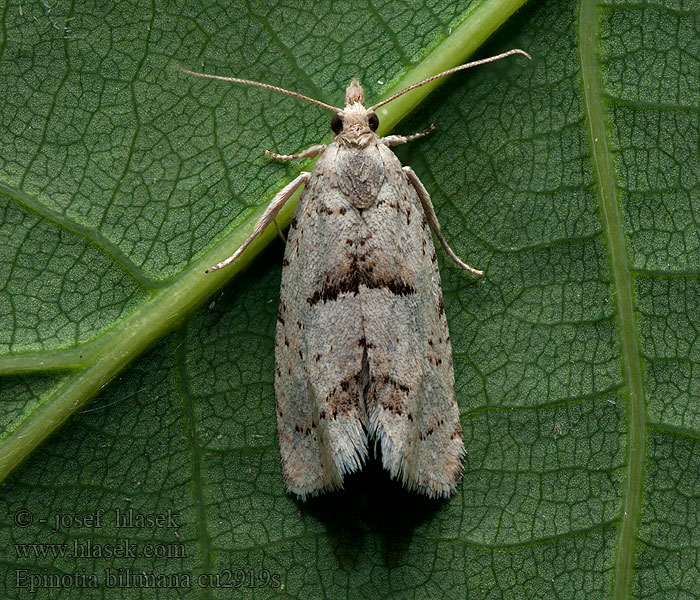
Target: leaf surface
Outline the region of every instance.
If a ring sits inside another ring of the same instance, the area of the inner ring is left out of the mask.
[[[550,0],[525,5],[478,53],[484,56],[519,46],[534,55],[531,63],[517,57],[454,76],[421,104],[407,95],[381,123],[405,134],[438,124],[433,135],[396,150],[404,164],[411,164],[431,193],[445,236],[459,255],[488,274],[476,284],[439,256],[467,455],[465,477],[455,498],[438,504],[406,493],[375,464],[348,479],[346,491],[301,503],[284,494],[274,413],[273,350],[283,246],[270,230],[240,266],[208,277],[202,272],[241,244],[269,199],[305,166],[274,163],[261,155],[264,148],[287,154],[329,139],[329,113],[268,91],[182,77],[175,65],[273,83],[337,106],[351,77],[360,77],[369,102],[468,58],[521,3],[496,0],[480,3],[290,4],[158,4],[62,5],[8,3],[1,12],[0,67],[4,102],[0,105],[0,463],[5,597],[28,597],[31,573],[65,577],[57,587],[41,583],[34,597],[93,598],[367,597],[372,598],[698,598],[700,380],[697,332],[700,328],[700,201],[699,22],[697,5],[679,0],[662,4]],[[136,556],[113,551],[129,538]]]

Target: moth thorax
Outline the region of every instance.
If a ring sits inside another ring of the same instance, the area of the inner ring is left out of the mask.
[[[362,87],[358,79],[353,79],[350,83],[346,90],[346,94],[345,103],[346,106],[358,102],[364,106],[364,92]]]

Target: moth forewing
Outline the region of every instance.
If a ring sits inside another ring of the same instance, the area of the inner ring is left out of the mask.
[[[335,112],[330,124],[335,135],[330,145],[316,145],[296,155],[268,154],[283,161],[320,155],[312,173],[303,172],[275,196],[248,240],[230,257],[206,271],[218,270],[236,260],[253,239],[273,223],[279,210],[301,185],[305,185],[291,223],[284,257],[276,338],[275,390],[278,428],[284,477],[288,489],[302,499],[343,486],[344,475],[361,469],[371,444],[379,444],[384,468],[407,487],[431,497],[451,496],[461,478],[464,449],[455,389],[451,346],[431,228],[455,264],[479,276],[484,273],[461,262],[443,238],[428,192],[410,167],[403,167],[389,147],[427,135],[432,129],[410,136],[378,137],[376,109],[402,94],[441,76],[518,53],[530,56],[518,49],[460,66],[420,82],[371,107],[364,107],[364,90],[356,79],[349,84],[343,110],[287,90],[256,82],[184,71],[189,74],[262,87],[309,101]]]

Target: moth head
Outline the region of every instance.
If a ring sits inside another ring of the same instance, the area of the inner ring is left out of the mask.
[[[378,137],[376,133],[379,123],[378,118],[374,110],[365,108],[364,103],[364,90],[357,79],[353,79],[346,90],[345,108],[335,114],[331,120],[331,128],[339,142],[354,145],[364,146]]]

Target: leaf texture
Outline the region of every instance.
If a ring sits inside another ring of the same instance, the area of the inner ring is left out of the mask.
[[[470,2],[303,3],[7,3],[0,11],[0,401],[2,597],[57,598],[449,598],[684,599],[700,597],[700,478],[700,345],[700,175],[700,13],[696,3],[681,0],[647,3],[541,0],[519,9],[519,1]],[[523,47],[534,61],[515,58],[454,76],[421,104],[408,97],[381,122],[405,134],[438,124],[435,134],[396,151],[429,188],[446,237],[460,256],[487,273],[476,285],[439,257],[467,456],[461,490],[448,502],[432,502],[407,493],[374,463],[348,480],[347,490],[299,504],[283,488],[274,412],[273,353],[283,245],[270,232],[245,260],[253,267],[206,276],[202,272],[239,245],[272,195],[305,167],[268,161],[261,150],[290,153],[329,139],[329,112],[259,89],[184,78],[175,66],[269,82],[338,105],[352,76],[361,78],[369,101],[464,60],[507,20],[478,55]],[[127,520],[152,514],[151,525]],[[132,542],[134,554],[113,551]]]

